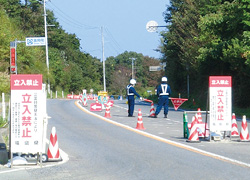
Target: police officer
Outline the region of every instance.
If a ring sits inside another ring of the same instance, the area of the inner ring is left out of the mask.
[[[162,108],[163,105],[164,107],[164,118],[167,118],[168,112],[169,97],[171,93],[171,89],[169,85],[167,83],[167,77],[162,77],[162,78],[161,82],[162,81],[161,85],[158,86],[157,91],[157,96],[159,97],[159,101],[157,106],[154,118],[157,118],[157,116],[160,112]]]
[[[134,99],[134,95],[135,95],[141,99],[139,100],[143,100],[143,99],[136,91],[134,87],[136,83],[136,80],[135,79],[131,79],[130,82],[130,83],[127,87],[128,104],[128,117],[132,117],[133,116],[134,108],[135,101]]]

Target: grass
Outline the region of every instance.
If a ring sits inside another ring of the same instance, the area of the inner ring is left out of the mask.
[[[6,125],[7,121],[7,119],[2,119],[4,118],[0,117],[0,128]]]

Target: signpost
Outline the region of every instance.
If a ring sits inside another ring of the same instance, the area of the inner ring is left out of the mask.
[[[45,37],[26,37],[26,46],[45,46],[46,44]]]
[[[11,156],[13,152],[30,153],[34,154],[43,152],[43,120],[45,116],[46,109],[45,93],[45,89],[42,88],[42,75],[11,75],[11,122],[10,127],[11,131],[10,135],[11,143]]]
[[[210,112],[210,131],[213,132],[227,131],[231,131],[232,101],[232,77],[230,76],[210,76],[209,78],[209,82]]]

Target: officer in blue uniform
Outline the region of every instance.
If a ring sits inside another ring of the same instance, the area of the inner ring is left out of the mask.
[[[140,98],[141,101],[143,99],[136,91],[134,87],[136,83],[136,80],[135,79],[131,79],[130,82],[131,83],[127,86],[126,90],[127,88],[128,104],[128,117],[132,117],[133,115],[135,102],[134,95],[135,95]]]
[[[167,77],[162,77],[162,81],[161,85],[158,86],[157,91],[157,96],[159,97],[159,101],[156,109],[154,118],[157,118],[157,116],[160,112],[162,108],[163,105],[164,107],[164,118],[167,118],[168,112],[169,97],[171,93],[171,89],[170,87],[167,83]]]

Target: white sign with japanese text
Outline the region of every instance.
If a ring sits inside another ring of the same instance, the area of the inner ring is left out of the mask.
[[[42,87],[42,75],[11,75],[11,152],[33,153],[42,152],[43,144],[43,125],[44,109],[45,108],[44,101],[44,91]]]
[[[231,131],[231,126],[232,106],[232,77],[230,76],[210,76],[209,79],[209,87],[210,107],[210,131],[212,132],[227,131]]]
[[[27,37],[26,40],[26,46],[45,46],[46,44],[45,37]]]

